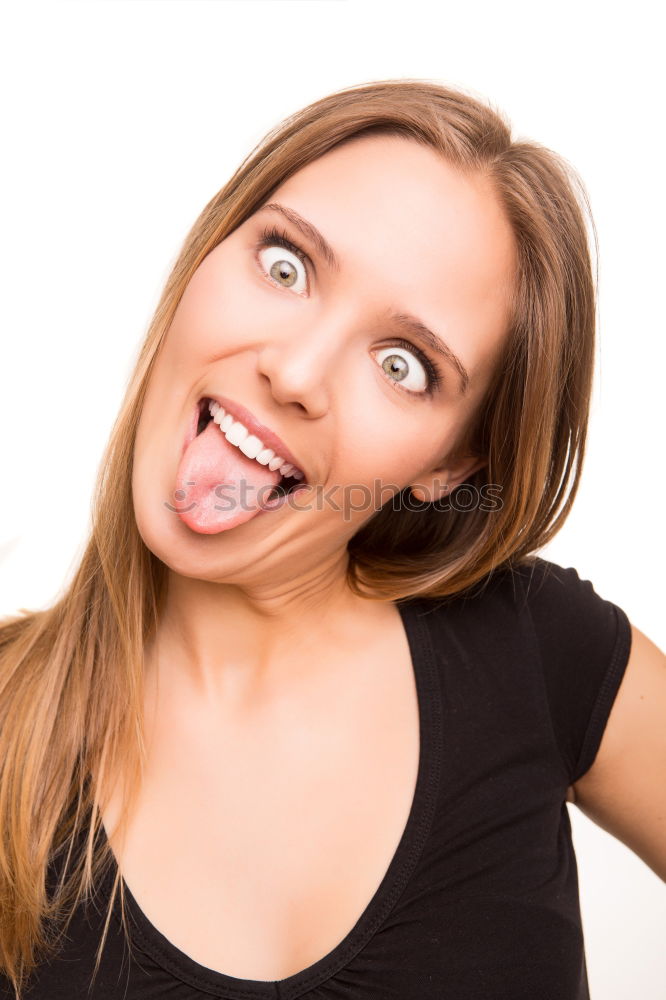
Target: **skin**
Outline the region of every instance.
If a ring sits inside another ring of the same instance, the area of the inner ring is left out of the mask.
[[[464,177],[432,150],[404,138],[374,136],[331,151],[292,176],[269,198],[295,210],[322,231],[341,261],[340,270],[332,270],[294,226],[270,210],[261,209],[207,255],[188,284],[151,375],[135,446],[133,497],[138,527],[148,547],[170,568],[168,598],[158,635],[147,652],[147,667],[185,697],[229,711],[251,704],[327,666],[327,650],[333,650],[339,672],[345,651],[375,634],[395,607],[352,596],[345,582],[347,540],[376,512],[372,503],[352,512],[312,502],[314,489],[359,485],[377,499],[378,484],[391,484],[383,499],[410,484],[417,499],[436,499],[484,464],[483,456],[455,455],[455,447],[480,402],[507,333],[510,293],[516,271],[513,233],[489,181],[482,176]],[[175,476],[191,411],[199,397],[217,392],[240,402],[283,439],[300,462],[311,487],[299,500],[219,534],[203,535],[191,531],[172,510]],[[389,308],[416,315],[448,342],[472,376],[467,395],[457,395],[457,373],[435,357],[444,379],[432,396],[407,391],[380,363],[395,352],[409,364],[411,386],[421,388],[423,371],[416,355],[399,347],[377,354],[401,337],[419,343],[385,322]],[[256,249],[263,227],[273,222],[312,258],[312,268],[285,249]],[[267,271],[276,260],[288,260],[297,273],[295,286],[277,282]]]

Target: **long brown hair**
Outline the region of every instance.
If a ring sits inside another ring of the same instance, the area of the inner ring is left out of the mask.
[[[485,482],[502,485],[500,509],[440,509],[437,502],[407,511],[387,502],[349,542],[349,586],[358,594],[377,600],[396,600],[418,594],[447,598],[485,581],[499,567],[526,561],[560,529],[576,495],[584,451],[594,363],[595,293],[585,218],[594,227],[584,186],[565,160],[536,142],[511,140],[510,125],[498,111],[466,93],[423,80],[399,79],[373,82],[343,89],[296,112],[268,133],[201,213],[184,242],[149,327],[100,466],[92,504],[92,528],[82,558],[58,600],[46,610],[22,610],[0,622],[0,965],[19,998],[33,968],[59,948],[73,911],[113,861],[108,843],[97,849],[108,776],[123,775],[123,827],[139,787],[145,754],[142,715],[144,650],[159,621],[165,593],[166,567],[144,545],[132,513],[131,476],[135,435],[152,366],[189,280],[208,253],[263,204],[288,177],[338,144],[371,133],[399,135],[431,147],[462,172],[482,172],[491,179],[516,236],[518,267],[506,346],[466,437],[470,452],[487,457],[487,466],[470,477],[467,486],[479,490]],[[124,888],[117,871],[107,915],[107,927],[117,888]],[[61,862],[59,879],[49,878],[55,858]]]

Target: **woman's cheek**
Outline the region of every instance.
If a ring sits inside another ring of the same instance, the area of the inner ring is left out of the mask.
[[[400,488],[408,481],[415,471],[421,468],[421,454],[413,439],[404,439],[395,435],[387,435],[385,430],[373,436],[365,432],[360,439],[356,432],[356,444],[347,466],[346,481],[370,485],[377,481]]]

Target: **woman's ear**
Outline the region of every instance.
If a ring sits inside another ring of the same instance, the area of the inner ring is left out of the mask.
[[[460,456],[453,461],[427,474],[421,476],[418,482],[410,486],[411,493],[415,500],[422,502],[432,502],[448,495],[455,487],[468,480],[473,473],[487,464],[486,459],[471,455]]]

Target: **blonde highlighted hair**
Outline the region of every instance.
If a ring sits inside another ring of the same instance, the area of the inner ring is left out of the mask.
[[[358,594],[381,601],[417,595],[449,597],[484,583],[497,569],[529,560],[562,526],[578,489],[585,446],[594,365],[595,293],[586,221],[595,228],[583,184],[564,159],[535,141],[512,141],[510,125],[496,109],[465,93],[425,80],[400,79],[372,82],[343,89],[296,112],[268,133],[201,213],[184,242],[152,319],[100,465],[92,506],[92,527],[82,558],[59,599],[45,611],[22,610],[0,622],[0,967],[19,999],[35,966],[58,951],[72,914],[113,861],[108,843],[98,849],[97,838],[110,779],[123,776],[124,825],[140,784],[145,754],[142,711],[144,649],[159,623],[165,593],[166,567],[143,544],[133,514],[131,483],[135,435],[152,367],[186,286],[207,254],[269,199],[274,190],[298,170],[339,144],[369,134],[399,135],[432,148],[463,173],[481,172],[491,180],[515,235],[518,266],[507,339],[492,380],[468,430],[466,447],[488,463],[467,479],[472,488],[489,482],[502,485],[500,510],[441,510],[436,503],[414,510],[396,510],[390,502],[372,516],[349,543],[349,586]],[[116,872],[106,926],[117,890],[123,886]]]

